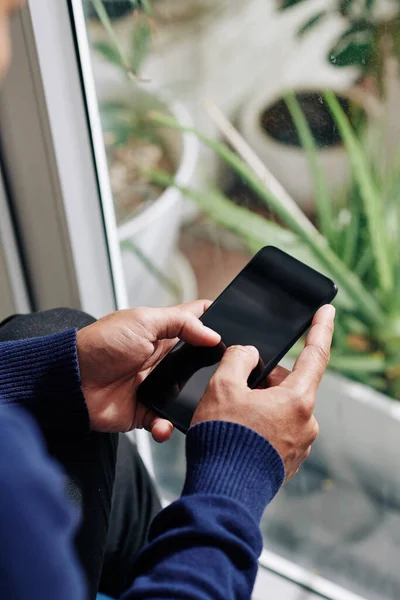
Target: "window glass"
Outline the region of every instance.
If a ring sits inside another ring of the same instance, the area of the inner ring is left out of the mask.
[[[160,306],[217,296],[260,247],[271,244],[279,247],[331,276],[339,286],[337,321],[330,369],[321,386],[316,410],[321,432],[311,455],[295,479],[285,486],[267,510],[262,523],[265,548],[370,600],[400,598],[400,411],[400,264],[399,260],[400,188],[399,107],[400,3],[394,0],[333,0],[329,3],[307,0],[84,0],[90,44],[129,304]],[[165,496],[171,499],[180,493],[184,474],[184,437],[177,431],[169,444],[152,448],[157,476]]]

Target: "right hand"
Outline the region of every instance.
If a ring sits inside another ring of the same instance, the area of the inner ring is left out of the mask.
[[[295,475],[303,462],[308,456],[319,431],[318,424],[313,414],[317,389],[328,364],[334,325],[335,309],[330,305],[326,305],[316,313],[312,326],[307,336],[305,346],[297,359],[292,372],[280,367],[273,370],[268,378],[268,388],[252,390],[247,386],[247,379],[260,360],[258,352],[254,347],[231,346],[227,349],[194,414],[191,425],[210,420],[220,420],[238,423],[252,429],[267,439],[279,453],[285,465],[286,481]]]

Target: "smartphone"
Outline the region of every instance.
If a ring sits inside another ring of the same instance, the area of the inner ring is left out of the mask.
[[[193,414],[210,378],[218,366],[226,348],[232,345],[253,345],[260,351],[260,361],[258,366],[251,374],[247,382],[250,388],[258,388],[300,337],[307,331],[318,308],[334,299],[337,293],[337,287],[333,281],[289,255],[275,247],[269,246],[260,250],[201,317],[202,323],[221,334],[221,343],[212,348],[195,347],[183,342],[178,342],[141,384],[138,389],[138,400],[161,416],[167,418],[181,431],[186,433],[190,426]]]

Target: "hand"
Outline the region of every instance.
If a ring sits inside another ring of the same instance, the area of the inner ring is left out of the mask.
[[[146,308],[118,311],[77,332],[77,345],[82,387],[88,408],[92,430],[108,432],[123,432],[138,428],[145,428],[151,432],[154,439],[159,442],[166,441],[172,435],[173,427],[170,422],[160,418],[153,412],[137,402],[136,391],[140,383],[174,345],[180,339],[193,345],[214,346],[220,342],[220,336],[202,324],[199,318],[211,303],[204,300],[183,305],[162,309]]]
[[[252,347],[233,346],[227,349],[216,372],[210,381],[193,417],[191,425],[207,420],[221,420],[239,423],[253,429],[267,439],[279,453],[285,465],[287,481],[296,473],[302,462],[308,457],[312,445],[318,434],[318,424],[313,414],[317,389],[328,364],[333,331],[335,310],[332,306],[328,305],[321,308],[315,316],[304,347],[295,364],[292,372],[280,367],[271,372],[267,382],[268,389],[251,390],[247,385],[247,379],[259,360],[258,351]]]

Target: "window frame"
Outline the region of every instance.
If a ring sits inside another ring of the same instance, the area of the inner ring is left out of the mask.
[[[0,95],[0,146],[14,222],[8,209],[4,186],[0,177],[0,215],[6,214],[5,225],[0,224],[0,286],[7,291],[6,305],[17,311],[42,310],[56,306],[76,307],[99,317],[118,308],[126,308],[128,304],[118,240],[112,198],[93,75],[82,0],[29,0],[24,9],[15,17],[12,28],[14,57],[10,74]],[[363,600],[363,598],[265,549],[260,558],[261,573],[274,573],[310,591],[310,595],[333,600]],[[135,435],[139,451],[150,474],[156,480],[148,433],[138,431]],[[13,231],[14,226],[18,229],[19,251]]]
[[[1,292],[0,313],[0,322],[9,316],[16,313],[25,313],[30,311],[31,305],[26,282],[22,263],[19,251],[12,218],[9,207],[7,194],[2,173],[0,168],[0,288]]]

